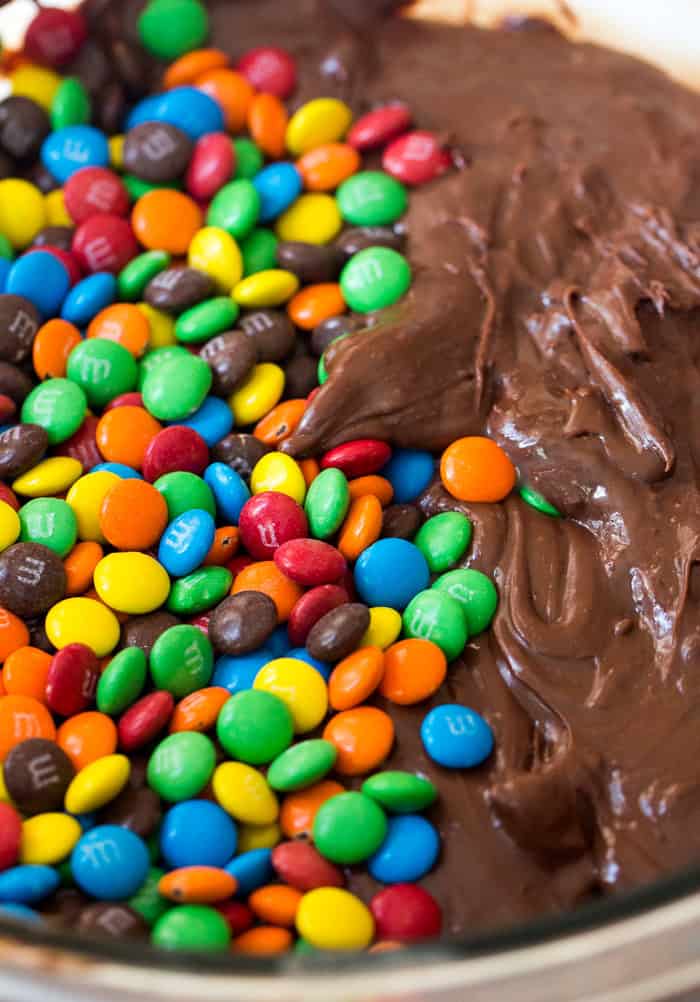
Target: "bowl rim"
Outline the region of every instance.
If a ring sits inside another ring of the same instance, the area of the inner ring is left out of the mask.
[[[7,945],[50,951],[63,958],[94,965],[122,965],[130,968],[212,976],[235,975],[269,982],[281,975],[300,975],[321,979],[332,973],[359,974],[454,963],[494,958],[501,954],[531,951],[565,939],[581,940],[585,935],[636,919],[649,917],[669,906],[679,905],[696,896],[700,917],[700,865],[693,865],[636,888],[622,891],[564,912],[550,914],[489,931],[438,939],[399,950],[374,954],[364,953],[322,952],[302,955],[294,953],[260,958],[231,953],[169,952],[143,942],[118,940],[81,934],[37,923],[25,922],[0,915],[0,972],[7,963]]]

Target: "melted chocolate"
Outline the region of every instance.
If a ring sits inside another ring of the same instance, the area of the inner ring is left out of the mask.
[[[407,300],[383,315],[375,326],[340,343],[328,356],[329,380],[311,405],[289,450],[303,456],[359,436],[379,437],[401,445],[439,450],[461,434],[489,434],[504,446],[526,480],[567,516],[561,521],[538,513],[515,498],[501,505],[459,505],[437,485],[421,500],[425,514],[459,508],[475,520],[475,537],[468,563],[495,576],[502,597],[494,628],[471,643],[434,702],[461,701],[484,713],[497,735],[497,751],[488,766],[472,772],[445,772],[425,759],[417,729],[427,707],[391,709],[398,735],[391,765],[421,770],[437,781],[442,797],[434,815],[443,834],[443,861],[424,882],[445,908],[447,930],[459,932],[569,906],[592,894],[635,885],[700,857],[700,445],[700,244],[699,99],[639,61],[591,46],[574,47],[548,30],[491,33],[391,20],[372,25],[373,54],[349,34],[336,44],[335,90],[360,107],[397,96],[408,102],[421,126],[442,130],[463,153],[465,168],[413,193],[407,224],[415,282]],[[358,874],[355,886],[365,895],[373,889],[367,876]],[[232,26],[241,16],[239,6],[224,15]],[[327,49],[310,59],[327,68]]]
[[[637,60],[590,46],[572,46],[548,29],[488,33],[377,17],[391,4],[329,1],[319,19],[312,0],[213,4],[213,40],[236,55],[253,44],[283,44],[300,55],[303,82],[297,100],[322,93],[344,96],[357,110],[394,97],[408,101],[421,127],[438,129],[458,148],[464,167],[413,193],[407,224],[415,283],[405,301],[328,353],[329,378],[286,448],[295,455],[313,454],[362,435],[438,451],[460,435],[489,434],[504,446],[525,480],[565,513],[562,521],[540,514],[515,497],[500,505],[462,505],[436,485],[420,500],[424,514],[462,509],[475,523],[468,564],[495,576],[501,598],[493,629],[472,641],[433,702],[462,701],[486,715],[498,738],[492,761],[475,771],[442,771],[423,755],[418,726],[428,707],[391,708],[398,736],[390,766],[422,771],[438,783],[441,799],[432,814],[443,836],[443,860],[424,882],[444,907],[447,932],[468,931],[570,906],[590,895],[639,884],[700,857],[700,338],[700,147],[697,140],[700,99]],[[351,878],[365,898],[375,889],[364,871]]]

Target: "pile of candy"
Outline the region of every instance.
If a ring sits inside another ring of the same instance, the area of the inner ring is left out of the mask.
[[[273,953],[289,950],[384,948],[440,934],[441,907],[418,882],[437,863],[441,836],[425,814],[439,793],[425,776],[381,769],[395,742],[390,706],[411,706],[433,698],[469,639],[487,628],[497,607],[497,590],[486,575],[462,567],[473,530],[465,514],[446,512],[425,520],[415,501],[437,475],[434,456],[361,439],[299,462],[279,450],[326,374],[322,353],[338,336],[362,337],[363,315],[398,301],[412,282],[399,221],[408,204],[407,186],[428,182],[451,166],[436,136],[411,130],[410,110],[398,103],[379,108],[356,120],[344,102],[320,96],[289,115],[285,103],[295,89],[296,67],[290,54],[271,48],[248,51],[233,69],[225,53],[203,48],[207,15],[197,0],[152,0],[138,25],[144,47],[170,61],[159,90],[126,111],[124,134],[109,135],[93,124],[94,98],[78,77],[55,72],[75,58],[87,35],[81,14],[41,9],[11,75],[13,95],[0,104],[0,237],[0,820],[0,912],[30,921],[60,920],[101,936],[147,938],[163,948]],[[500,447],[485,438],[466,438],[448,447],[438,469],[446,489],[460,501],[500,501],[514,489],[516,471]],[[493,750],[491,727],[469,707],[433,702],[420,727],[425,752],[438,766],[461,770],[481,764]],[[385,886],[366,904],[345,887],[358,863]],[[381,170],[363,170],[362,154],[383,149]]]

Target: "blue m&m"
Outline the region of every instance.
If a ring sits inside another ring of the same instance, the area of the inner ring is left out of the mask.
[[[136,892],[146,878],[150,863],[148,850],[143,840],[129,829],[113,825],[102,825],[92,829],[80,838],[72,852],[70,862],[72,874],[79,887],[90,896],[105,901],[116,901],[125,900]]]
[[[60,876],[57,870],[47,865],[26,864],[12,867],[0,873],[0,903],[9,903],[25,905],[30,905],[38,902],[49,896],[58,886],[60,882]]]
[[[36,251],[24,255],[15,261],[8,274],[6,284],[6,292],[29,299],[45,318],[53,317],[59,312],[70,287],[70,277],[66,266],[48,251]]]
[[[223,655],[217,659],[211,684],[228,690],[232,695],[248,689],[252,689],[256,677],[262,667],[275,658],[275,654],[268,648],[264,647],[252,652],[238,656]]]
[[[237,844],[237,831],[235,823],[219,805],[205,800],[187,800],[179,803],[168,810],[163,819],[159,836],[160,847],[163,858],[173,868],[195,865],[221,867],[234,856]]]
[[[230,432],[234,423],[233,413],[226,402],[216,397],[208,396],[198,410],[188,417],[177,422],[181,426],[189,427],[197,432],[203,438],[207,445],[211,448]]]
[[[99,272],[89,276],[78,283],[71,289],[64,301],[60,316],[67,321],[79,327],[84,327],[100,312],[115,301],[117,294],[117,281],[112,274],[105,272]]]
[[[368,861],[368,869],[374,878],[384,883],[416,882],[432,869],[439,855],[440,839],[434,826],[422,816],[413,814],[406,814],[389,819],[386,837],[378,850]]]
[[[208,466],[204,475],[204,480],[211,490],[215,499],[217,508],[223,518],[237,525],[241,510],[251,495],[250,489],[240,475],[225,464],[220,462],[215,462]]]
[[[165,122],[179,128],[186,133],[192,140],[196,140],[209,133],[217,133],[225,131],[224,115],[220,106],[215,100],[202,91],[190,86],[182,86],[158,95],[146,98],[133,109],[127,120],[127,129],[132,129],[138,125],[155,121]]]
[[[267,848],[258,848],[242,853],[226,865],[225,868],[238,882],[237,897],[245,897],[258,888],[272,881],[275,875],[271,861],[272,851]]]
[[[260,221],[268,222],[276,218],[295,201],[302,191],[302,179],[297,168],[290,162],[278,162],[270,164],[261,170],[253,179],[253,184],[260,197]]]
[[[54,132],[44,141],[41,153],[43,165],[60,184],[65,184],[75,172],[86,167],[109,166],[110,158],[108,140],[104,133],[90,125],[73,125]]]
[[[186,576],[202,564],[214,540],[216,529],[214,520],[210,514],[202,509],[192,509],[175,518],[167,527],[161,538],[158,550],[158,560],[171,576],[178,577]]]
[[[363,551],[355,566],[355,582],[360,598],[370,606],[383,606],[401,610],[421,591],[428,587],[430,576],[428,564],[420,549],[409,541],[398,538],[386,538],[379,540]]]
[[[435,459],[428,451],[405,449],[395,449],[390,460],[381,471],[381,475],[388,479],[392,485],[394,492],[394,502],[398,504],[408,503],[416,499],[429,485],[435,474]]]
[[[421,738],[427,754],[437,763],[448,768],[468,768],[476,766],[485,761],[492,752],[494,744],[493,733],[487,722],[475,711],[465,706],[457,704],[445,704],[432,709],[425,717],[421,726]]]

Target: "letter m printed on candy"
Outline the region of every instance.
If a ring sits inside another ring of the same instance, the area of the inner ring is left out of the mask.
[[[41,728],[35,714],[18,711],[13,714],[14,730],[13,736],[16,741],[21,741],[41,736]]]
[[[180,554],[184,553],[188,548],[197,531],[197,524],[191,521],[187,522],[184,518],[180,518],[175,526],[171,526],[168,532],[168,546]]]
[[[26,312],[20,309],[15,314],[9,327],[9,331],[14,337],[18,343],[26,347],[31,345],[37,330],[37,325],[33,318]]]
[[[111,373],[112,365],[108,359],[91,358],[86,356],[81,361],[81,378],[87,383],[102,381],[108,379]]]
[[[171,135],[164,129],[154,126],[147,139],[142,143],[141,150],[147,159],[154,162],[158,162],[172,155],[176,148],[176,144]]]
[[[85,197],[88,204],[91,205],[100,212],[109,212],[113,206],[114,190],[113,181],[104,179],[95,181],[89,186]]]
[[[32,537],[43,538],[49,538],[53,534],[56,520],[56,516],[54,512],[44,512],[32,511],[27,513],[26,519],[29,532]]]
[[[204,657],[200,648],[193,642],[184,650],[184,663],[188,673],[193,676],[197,676],[201,670],[204,662]]]
[[[111,839],[104,839],[102,840],[83,844],[82,850],[85,856],[93,867],[97,868],[103,865],[109,865],[115,862],[118,862],[121,857],[118,845]]]
[[[437,624],[437,620],[435,612],[421,609],[415,609],[411,617],[410,627],[414,636],[427,640],[430,640]]]
[[[103,234],[98,234],[86,243],[82,249],[82,252],[88,264],[90,270],[94,272],[101,271],[110,271],[114,266],[117,258],[113,244],[107,235]]]
[[[28,764],[28,769],[31,775],[32,783],[35,790],[40,790],[53,785],[57,782],[58,777],[58,773],[55,761],[50,754],[46,754],[35,757]]]
[[[39,558],[30,555],[26,555],[16,570],[16,578],[18,582],[29,587],[36,587],[40,582],[46,566],[45,562]],[[47,515],[38,514],[36,518],[47,519],[52,519],[54,516],[50,513]]]

